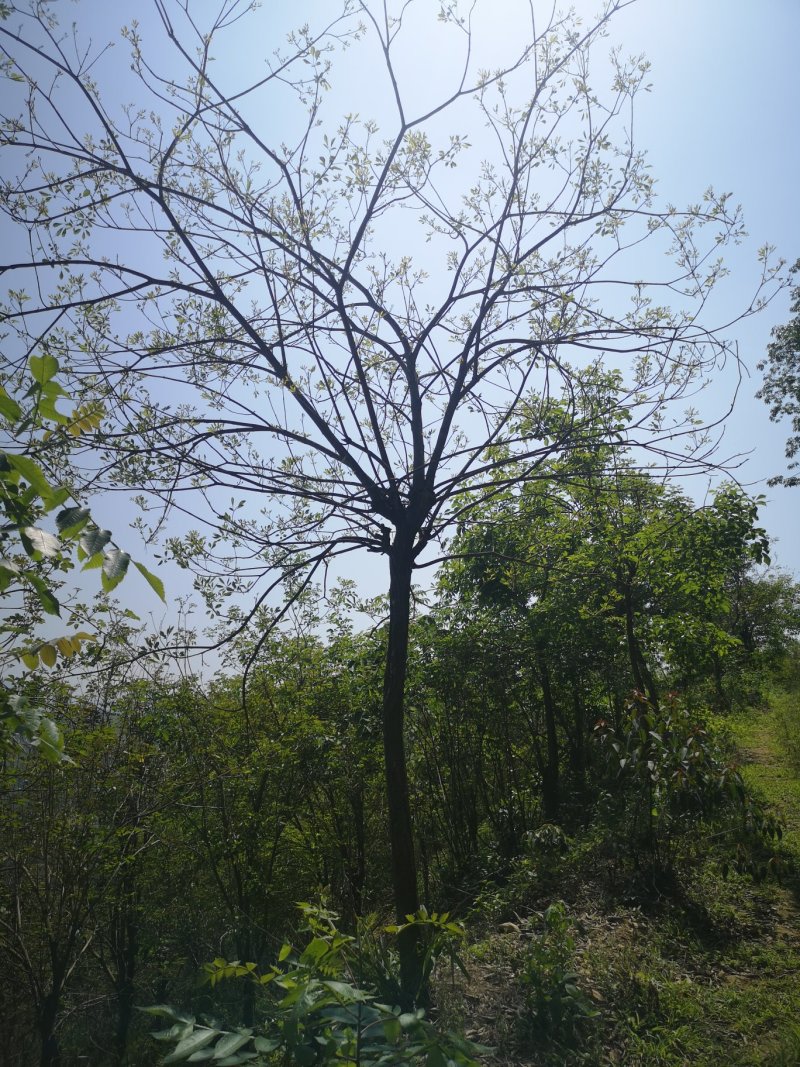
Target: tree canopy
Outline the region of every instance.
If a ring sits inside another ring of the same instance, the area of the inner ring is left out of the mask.
[[[757,395],[770,405],[770,419],[776,422],[789,417],[792,431],[786,443],[786,455],[789,471],[797,470],[798,464],[797,455],[800,450],[800,285],[792,288],[792,299],[790,310],[795,315],[788,323],[775,327],[772,333],[773,339],[767,350],[767,358],[759,364],[759,369],[766,371],[762,388]],[[800,476],[793,474],[775,476],[769,483],[793,486],[800,484]],[[794,274],[800,273],[800,260],[793,267]]]
[[[237,0],[197,13],[178,0],[155,0],[145,19],[125,29],[133,77],[129,104],[117,57],[59,26],[50,4],[15,3],[0,26],[0,53],[7,81],[0,130],[12,175],[0,188],[0,208],[16,233],[1,269],[10,281],[3,312],[11,363],[33,352],[57,358],[83,400],[102,399],[107,413],[101,435],[85,439],[91,484],[140,492],[143,508],[158,507],[153,536],[168,512],[183,512],[206,527],[168,540],[170,555],[193,570],[212,610],[222,612],[228,595],[250,593],[252,607],[235,613],[232,630],[283,615],[272,594],[283,584],[294,594],[337,558],[361,549],[386,556],[389,572],[389,622],[383,697],[383,730],[397,918],[417,910],[418,895],[404,750],[404,709],[412,572],[447,555],[448,531],[508,480],[521,482],[552,475],[551,460],[592,439],[639,450],[662,470],[704,471],[713,463],[713,441],[688,406],[696,389],[735,353],[710,316],[712,290],[725,274],[719,251],[743,233],[739,211],[710,188],[684,210],[658,201],[644,154],[631,137],[634,100],[647,85],[647,61],[613,50],[604,64],[596,57],[616,15],[632,0],[608,0],[593,22],[521,2],[502,59],[481,55],[489,5],[442,4],[435,21],[428,5],[346,0],[254,64],[237,62],[246,41],[265,36],[257,5]],[[339,111],[338,81],[361,62],[370,64],[370,98],[357,113]],[[405,60],[410,47],[433,34],[446,61],[428,85]],[[604,367],[621,367],[620,378],[584,420],[586,381]],[[765,249],[746,315],[758,307],[775,274]],[[639,253],[646,241],[665,254],[653,276],[642,278]],[[418,985],[406,950],[406,988]]]

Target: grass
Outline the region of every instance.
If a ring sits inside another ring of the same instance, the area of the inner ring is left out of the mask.
[[[616,872],[613,878],[597,848],[579,840],[538,879],[528,878],[525,891],[511,881],[516,900],[495,901],[473,949],[469,980],[448,1002],[473,1035],[496,1051],[485,1062],[493,1067],[612,1067],[787,1067],[800,1064],[800,813],[800,710],[795,699],[778,693],[767,708],[741,715],[730,725],[749,787],[784,814],[786,829],[779,849],[783,858],[781,879],[757,884],[747,875],[732,873],[723,878],[718,851],[709,843],[697,842],[671,891],[659,893]],[[531,1002],[523,983],[533,941],[544,936],[539,915],[551,899],[554,882],[567,900],[574,945],[576,985],[598,1013],[592,1018],[576,1018],[572,1031],[562,1026],[558,1037],[544,1038],[531,1025]]]

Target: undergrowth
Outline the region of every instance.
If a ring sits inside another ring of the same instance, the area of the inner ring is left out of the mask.
[[[741,777],[757,810],[786,830],[764,840],[758,862],[732,865],[730,827],[699,817],[670,838],[671,876],[654,878],[651,866],[593,826],[548,851],[533,841],[527,854],[516,861],[502,885],[484,886],[475,903],[471,926],[479,938],[472,946],[459,1014],[471,1037],[495,1049],[486,1065],[564,1067],[578,1065],[640,1067],[786,1067],[800,1063],[800,923],[796,873],[800,864],[800,784],[792,746],[786,742],[786,729],[800,719],[800,712],[789,698],[732,720],[729,730],[742,755]],[[450,992],[445,999],[450,1012],[455,999]]]

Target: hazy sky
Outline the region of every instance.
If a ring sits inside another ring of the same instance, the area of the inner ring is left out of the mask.
[[[643,53],[650,59],[652,91],[639,97],[634,133],[638,147],[647,150],[661,197],[680,206],[698,201],[707,187],[732,192],[734,201],[742,204],[750,238],[725,257],[731,270],[721,311],[729,306],[732,316],[749,298],[755,273],[755,250],[768,241],[791,263],[800,256],[800,215],[796,205],[800,152],[796,131],[800,104],[800,82],[796,73],[796,50],[800,35],[800,0],[642,0],[638,1],[615,17],[602,50],[618,43],[628,53]],[[772,326],[788,319],[789,295],[784,291],[760,316],[734,326],[730,333],[753,377],[743,380],[735,409],[728,423],[723,452],[751,454],[736,474],[751,492],[765,492],[768,498],[761,520],[776,541],[774,560],[800,574],[800,540],[796,533],[800,490],[767,489],[766,478],[784,470],[784,443],[789,427],[770,424],[766,404],[753,398],[761,379],[755,365],[764,355]],[[334,0],[301,0],[292,4],[263,0],[240,60],[244,69],[280,36],[285,26],[334,8]],[[80,0],[74,5],[60,5],[97,42],[130,17],[127,6]],[[93,510],[141,560],[148,557],[137,548],[135,535],[121,531],[119,501],[97,500]],[[419,93],[435,87],[444,65],[436,62],[434,38],[422,44],[423,55],[416,78]],[[509,11],[515,0],[484,0],[491,13],[491,30],[500,39],[515,32]],[[351,86],[365,118],[371,106],[369,68],[359,67],[350,71]],[[732,384],[729,376],[697,404],[710,413],[726,401]],[[154,606],[147,590],[135,591],[133,580],[124,587],[126,600],[145,615]],[[178,576],[167,577],[172,599],[185,587]],[[600,5],[581,0],[573,6],[590,17]],[[378,591],[383,591],[382,564],[372,557]],[[706,486],[697,482],[686,487],[702,501]],[[191,6],[199,12],[209,12],[215,5],[204,1]],[[421,0],[433,12],[439,8],[436,0]]]
[[[797,134],[800,105],[800,84],[796,72],[796,47],[800,37],[800,3],[794,0],[680,0],[642,0],[618,17],[626,45],[646,53],[652,64],[653,91],[640,101],[639,142],[646,147],[663,194],[677,201],[697,195],[708,184],[731,193],[742,206],[751,240],[735,255],[727,256],[733,273],[728,286],[734,302],[738,291],[744,292],[754,246],[770,241],[790,264],[800,258],[800,212],[797,193],[800,170],[800,139]],[[761,519],[777,541],[774,556],[780,564],[800,574],[800,496],[797,490],[766,487],[765,479],[785,469],[784,445],[789,427],[770,424],[766,404],[754,398],[762,377],[755,367],[764,354],[772,326],[788,320],[789,295],[785,291],[766,311],[732,330],[752,377],[743,382],[726,437],[732,451],[753,451],[738,475],[753,492],[764,492],[769,500]]]

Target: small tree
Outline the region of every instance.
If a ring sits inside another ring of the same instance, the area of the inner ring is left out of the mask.
[[[591,89],[592,51],[629,0],[606,0],[599,18],[585,26],[574,12],[541,16],[536,2],[517,4],[501,59],[481,57],[493,6],[442,4],[435,23],[426,4],[349,0],[316,27],[305,26],[251,72],[243,54],[270,31],[246,0],[229,0],[203,25],[185,1],[155,0],[146,24],[126,29],[138,102],[127,107],[118,98],[121,69],[104,53],[57,29],[49,3],[20,3],[0,28],[5,69],[19,89],[7,92],[1,142],[18,173],[3,184],[0,206],[25,240],[3,266],[12,281],[4,312],[20,351],[56,352],[86,389],[102,395],[111,414],[99,482],[130,487],[207,522],[207,530],[168,542],[179,563],[193,567],[212,610],[220,611],[226,594],[252,592],[254,608],[235,624],[244,627],[286,578],[295,592],[338,557],[364,550],[386,556],[389,573],[389,620],[383,695],[383,735],[395,905],[400,920],[419,906],[404,748],[404,703],[412,574],[446,554],[447,531],[503,479],[534,479],[552,457],[570,449],[580,412],[575,365],[625,364],[625,387],[596,426],[603,437],[620,402],[633,413],[622,437],[673,466],[706,469],[710,447],[685,451],[679,440],[699,441],[694,420],[666,422],[664,412],[730,356],[731,348],[701,314],[723,270],[718,251],[742,232],[739,212],[710,190],[686,211],[656,205],[652,175],[631,137],[630,108],[647,79],[647,62],[614,51]],[[369,70],[367,108],[381,120],[345,113],[333,88],[345,47],[350,71]],[[646,281],[641,276],[642,241],[670,254],[673,268]],[[425,41],[439,69],[427,92],[407,57]],[[412,926],[401,944],[405,990],[417,988],[418,963]],[[539,430],[538,406],[563,393],[561,424]],[[763,252],[761,286],[774,276]],[[763,303],[760,286],[745,314]]]

